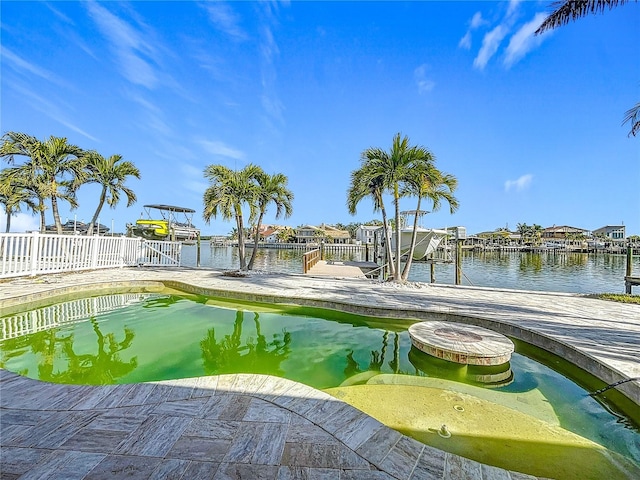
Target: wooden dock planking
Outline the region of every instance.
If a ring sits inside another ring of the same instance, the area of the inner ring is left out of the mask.
[[[372,262],[342,261],[320,260],[307,271],[307,275],[339,277],[360,278],[366,277],[366,273],[379,267],[376,263]]]

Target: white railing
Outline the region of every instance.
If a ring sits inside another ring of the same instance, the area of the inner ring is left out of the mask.
[[[180,266],[181,242],[153,241],[140,238],[44,234],[34,233],[0,233],[0,278],[84,270],[130,266]]]
[[[59,326],[63,324],[67,324],[85,320],[105,312],[112,311],[142,301],[154,295],[147,293],[128,293],[126,294],[117,294],[74,300],[8,316],[0,319],[0,342],[7,339],[14,338]]]

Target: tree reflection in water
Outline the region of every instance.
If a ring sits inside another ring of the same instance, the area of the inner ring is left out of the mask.
[[[123,341],[118,341],[114,333],[103,335],[94,316],[90,320],[97,339],[97,354],[77,354],[74,350],[74,335],[70,334],[62,336],[58,336],[58,329],[54,328],[32,334],[28,337],[31,351],[41,359],[38,363],[38,379],[58,383],[83,384],[112,384],[135,369],[138,363],[136,356],[126,363],[120,357],[120,353],[130,347],[135,335],[131,329],[124,327],[124,337]],[[66,369],[59,369],[63,364]]]
[[[256,338],[248,337],[243,344],[242,335],[242,330],[244,319],[244,311],[237,311],[232,333],[223,337],[219,342],[216,337],[215,328],[208,329],[206,337],[200,343],[205,374],[210,375],[229,373],[247,372],[284,375],[280,365],[288,356],[290,352],[291,334],[284,330],[282,334],[274,334],[270,343],[262,333],[258,313],[254,311],[254,321]]]
[[[372,350],[370,353],[370,359],[368,367],[365,371],[376,371],[381,372],[384,367],[388,341],[388,337],[390,332],[385,330],[382,335],[382,344],[380,350]],[[403,373],[407,373],[400,370],[400,357],[399,334],[394,331],[393,348],[393,357],[388,363],[392,373],[396,374]],[[344,372],[345,378],[349,378],[354,375],[362,372],[357,361],[353,358],[354,351],[350,350],[346,357],[347,363]]]

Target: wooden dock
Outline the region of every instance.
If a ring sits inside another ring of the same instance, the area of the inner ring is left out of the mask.
[[[379,267],[376,263],[372,262],[342,261],[324,260],[318,260],[306,273],[307,275],[318,276],[362,278],[365,277],[375,276],[379,272],[369,273],[371,272]]]

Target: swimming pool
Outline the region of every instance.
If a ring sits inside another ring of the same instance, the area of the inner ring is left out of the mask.
[[[284,377],[321,389],[338,389],[345,394],[364,388],[369,396],[379,386],[397,385],[395,391],[416,392],[405,387],[452,391],[513,409],[546,421],[556,421],[562,428],[588,439],[635,462],[640,458],[638,430],[629,419],[612,411],[587,394],[586,390],[556,371],[571,368],[555,357],[546,365],[536,360],[536,349],[516,341],[516,350],[509,365],[485,370],[453,365],[413,350],[406,330],[413,321],[380,319],[296,306],[273,308],[267,305],[237,303],[213,298],[168,291],[164,293],[134,293],[85,298],[28,311],[2,319],[0,367],[29,377],[59,383],[94,384],[131,383],[229,373],[262,373]]]

